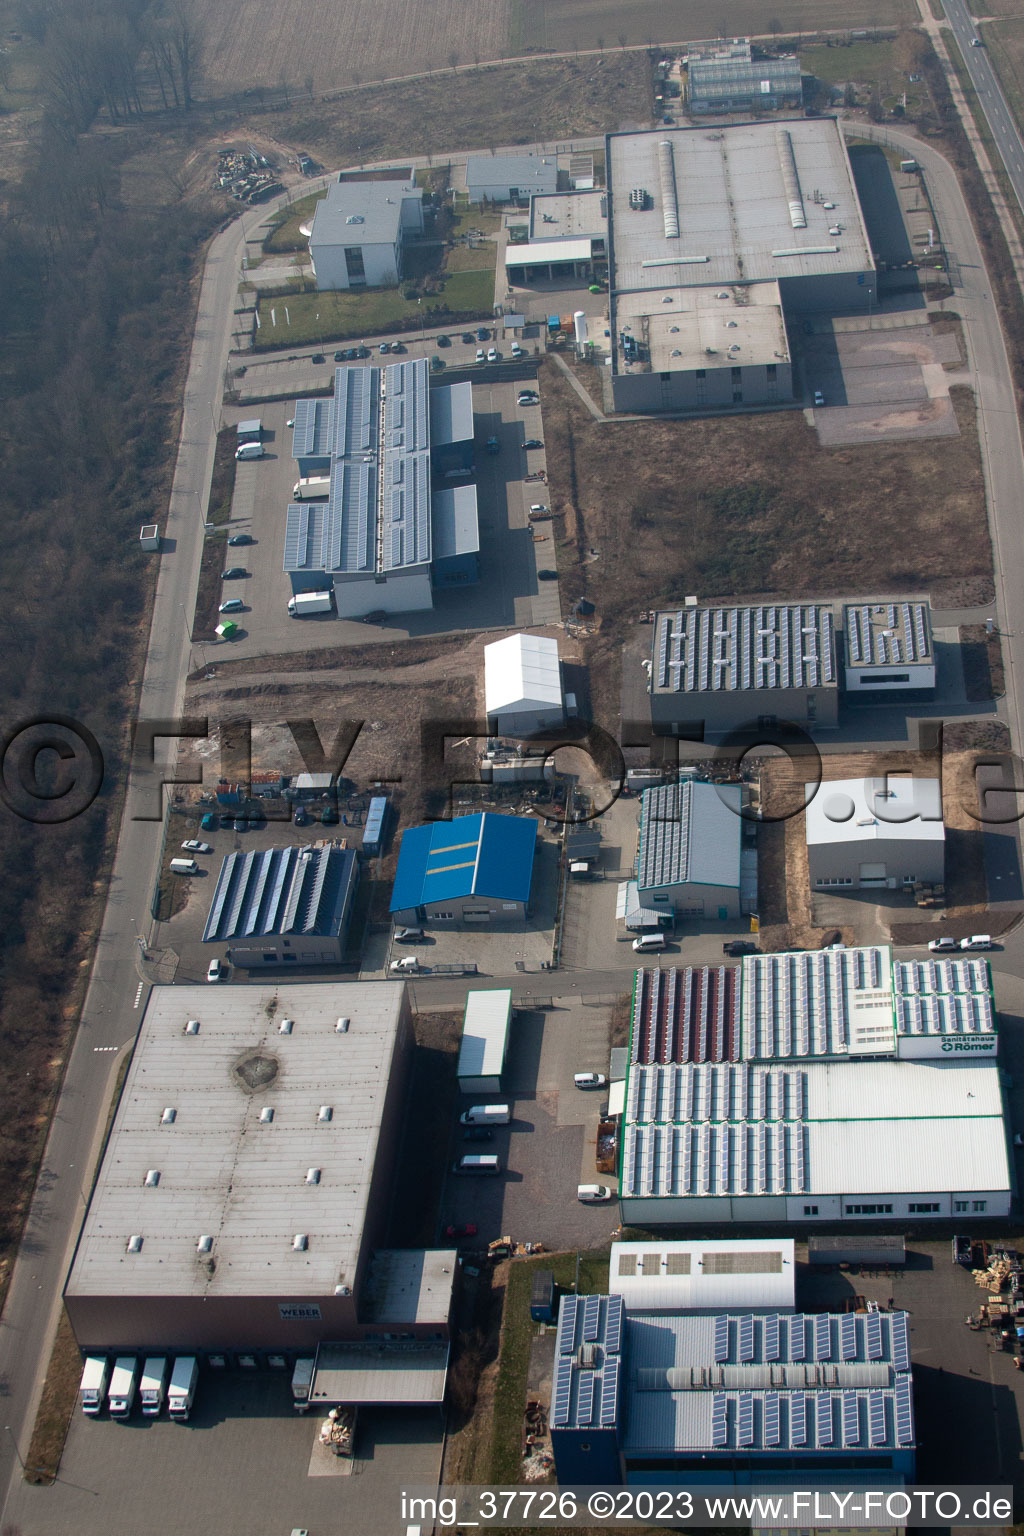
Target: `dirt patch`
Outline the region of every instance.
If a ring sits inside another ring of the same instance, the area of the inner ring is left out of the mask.
[[[243,679],[256,674],[265,675],[270,667],[276,673],[354,670],[365,668],[404,668],[440,659],[451,660],[472,648],[473,657],[467,656],[467,664],[482,666],[482,656],[479,652],[482,641],[467,643],[464,635],[408,640],[399,646],[392,642],[371,642],[361,646],[317,648],[307,652],[234,660],[218,661],[217,674],[220,680]],[[193,683],[203,679],[205,668],[189,674],[188,682]]]
[[[964,625],[959,628],[960,645],[966,696],[969,701],[978,702],[1001,698],[1005,693],[1005,681],[1000,635],[994,631],[990,633],[984,625]]]
[[[227,551],[226,533],[222,531],[207,535],[204,542],[193,623],[192,642],[211,642],[216,640],[216,627],[221,618],[218,611],[222,588],[222,573],[225,568]]]

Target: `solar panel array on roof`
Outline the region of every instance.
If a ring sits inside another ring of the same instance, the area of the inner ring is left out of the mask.
[[[297,459],[331,457],[334,437],[334,399],[304,399],[296,402],[293,417],[292,456]]]
[[[228,854],[222,863],[203,935],[203,942],[263,938],[278,934],[299,933],[338,937],[347,914],[357,874],[356,854],[335,844],[318,849],[291,847]]]
[[[653,687],[657,691],[686,693],[816,688],[837,685],[834,628],[831,608],[823,605],[776,605],[754,607],[712,608],[696,607],[660,613],[655,616],[652,668]]]
[[[753,1397],[748,1393],[741,1393],[738,1399],[737,1444],[742,1447],[751,1447],[754,1443],[754,1406]]]
[[[728,1399],[725,1395],[716,1393],[713,1400],[712,1415],[712,1442],[714,1446],[726,1446],[728,1442]]]
[[[602,1375],[599,1418],[601,1428],[614,1427],[618,1414],[618,1399],[620,1367],[621,1363],[619,1357],[605,1361]]]
[[[584,1299],[583,1340],[588,1342],[597,1340],[599,1333],[601,1300],[599,1296],[591,1295]]]
[[[560,1356],[571,1354],[575,1347],[575,1331],[578,1300],[573,1294],[562,1297],[557,1334],[557,1352]]]
[[[870,948],[748,956],[742,964],[743,1055],[757,1059],[843,1055],[849,1052],[855,1012],[863,1003],[880,1004],[879,994],[890,990],[888,951],[876,946]]]
[[[902,1372],[909,1370],[910,1362],[908,1320],[905,1313],[893,1313],[889,1319],[891,1342],[891,1356],[895,1370]]]
[[[569,1421],[573,1369],[571,1357],[563,1355],[558,1358],[555,1371],[550,1422],[553,1427],[566,1426]]]
[[[621,1349],[624,1314],[624,1303],[621,1295],[609,1296],[605,1304],[606,1310],[604,1344],[606,1355],[618,1354]]]
[[[895,602],[897,603],[848,605],[844,610],[848,665],[856,667],[889,667],[902,664],[927,664],[933,660],[930,612],[930,604],[919,602]]]
[[[896,1437],[898,1443],[902,1446],[912,1445],[914,1437],[911,1383],[906,1375],[895,1381],[895,1403]]]
[[[900,1035],[992,1035],[997,1027],[988,966],[978,956],[952,959],[940,958],[926,961],[899,961],[894,964],[896,1027]]]
[[[595,1378],[592,1371],[582,1371],[577,1374],[577,1388],[576,1403],[573,1419],[578,1426],[589,1426],[593,1421],[595,1386]]]

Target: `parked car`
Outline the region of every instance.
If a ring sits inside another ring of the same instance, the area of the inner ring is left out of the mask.
[[[321,812],[320,820],[322,825],[337,825],[339,822],[339,815],[337,810],[333,805],[328,805]]]
[[[311,356],[311,362],[315,365],[325,364],[326,359],[324,353],[316,353]]]
[[[464,1130],[462,1138],[464,1142],[488,1142],[494,1140],[494,1135],[493,1131],[484,1127],[471,1127]]]
[[[224,961],[218,958],[214,958],[208,966],[206,978],[207,982],[219,982],[228,979],[228,967]]]
[[[579,1089],[594,1089],[606,1087],[608,1081],[607,1076],[596,1071],[574,1073],[574,1086]]]
[[[983,934],[979,934],[963,938],[960,942],[960,950],[979,951],[989,950],[993,948],[991,936]]]
[[[611,1200],[614,1192],[606,1185],[596,1184],[579,1184],[577,1190],[577,1199],[584,1203],[602,1203]]]
[[[477,340],[482,342],[490,340],[490,333],[489,329],[483,327],[477,328],[476,336]]]
[[[354,356],[359,359],[367,359],[371,354],[369,348],[363,344],[362,344],[354,350]]]
[[[238,833],[243,833],[248,829],[249,823],[245,818],[239,817],[234,819],[233,824],[234,831]]]
[[[494,363],[498,361],[500,355],[497,349],[493,345],[488,349],[487,356],[487,362]]]
[[[983,43],[979,36],[971,39],[970,46],[974,48],[979,48],[983,46]]]
[[[511,346],[511,357],[518,359],[523,355],[523,350],[518,342],[513,342]]]
[[[227,542],[230,547],[238,547],[252,545],[254,542],[253,536],[246,533],[239,533],[230,537]]]
[[[242,611],[245,605],[242,599],[234,598],[225,600],[225,601],[219,604],[218,611],[223,614],[228,614]]]
[[[483,364],[486,360],[486,354],[482,348],[478,348],[476,352],[476,356],[475,360],[477,364]]]
[[[223,580],[239,579],[247,577],[249,573],[246,568],[240,567],[229,567],[223,571],[222,576]]]
[[[540,520],[545,519],[551,515],[547,504],[532,504],[529,509],[529,518],[532,520]]]
[[[473,345],[476,339],[475,335],[471,332],[467,332],[461,334],[461,340],[464,344]]]
[[[522,406],[527,406],[539,404],[539,396],[536,392],[530,391],[523,391],[517,397],[517,405]]]
[[[400,341],[396,341],[391,343],[391,354],[401,354],[407,351],[405,344]]]
[[[723,953],[732,956],[740,956],[758,953],[758,945],[750,940],[732,940],[723,944]]]
[[[334,353],[334,361],[339,362],[345,361],[348,358],[349,354],[347,350],[339,350]]]
[[[451,346],[450,338],[446,335],[438,335],[435,339],[436,346],[439,348],[446,348]]]
[[[435,355],[430,358],[430,366],[432,371],[439,371],[445,368],[446,365],[443,359]]]
[[[379,346],[379,353],[382,355],[386,354],[390,352],[390,343],[386,342],[381,342]]]
[[[294,825],[301,827],[307,826],[310,822],[310,817],[307,811],[301,806],[296,806],[293,816]]]
[[[541,440],[533,439],[528,439],[523,442],[522,447],[525,450],[538,450],[543,449],[544,444]]]
[[[399,959],[393,960],[390,965],[391,972],[399,973],[408,972],[414,972],[418,969],[419,963],[415,956],[406,956]]]
[[[181,849],[195,853],[210,854],[214,851],[212,846],[204,841],[193,839],[185,840],[181,845]]]
[[[404,943],[413,943],[423,941],[425,934],[422,927],[405,926],[396,929],[394,935],[395,942]]]
[[[458,1239],[476,1236],[478,1232],[477,1224],[472,1223],[467,1223],[459,1225],[450,1225],[445,1229],[444,1236],[449,1239]]]
[[[219,829],[220,823],[220,817],[215,813],[207,813],[203,815],[200,824],[200,829],[204,831],[215,831]]]
[[[542,569],[537,572],[538,579],[544,581],[558,581],[558,573],[556,570]]]
[[[814,393],[813,402],[815,407],[824,407],[826,403],[824,394],[819,390],[815,390]]]
[[[928,948],[930,952],[942,952],[957,951],[959,947],[957,940],[951,936],[946,935],[928,941]]]

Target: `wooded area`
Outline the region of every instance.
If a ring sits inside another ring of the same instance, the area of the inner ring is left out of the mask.
[[[147,127],[83,135],[101,112],[110,123],[136,122],[147,98],[158,103],[161,89],[185,106],[193,87],[196,38],[179,12],[158,13],[138,0],[86,0],[73,6],[54,0],[24,0],[21,25],[36,28],[44,46],[42,119],[19,184],[9,186],[0,222],[0,389],[4,426],[0,442],[0,672],[7,736],[29,718],[63,713],[81,721],[99,740],[107,767],[100,796],[85,814],[61,826],[33,826],[5,810],[0,855],[0,1061],[0,1263],[5,1277],[38,1160],[67,1037],[77,1018],[105,890],[101,877],[122,797],[125,742],[136,703],[155,565],[138,551],[138,527],[164,513],[180,408],[181,368],[190,337],[191,286],[203,242],[222,214],[212,200],[183,204],[169,179],[154,181],[154,202],[128,207],[122,197],[121,173]]]

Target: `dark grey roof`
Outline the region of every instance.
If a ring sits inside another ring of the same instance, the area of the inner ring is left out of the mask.
[[[431,546],[429,434],[429,377],[426,357],[394,363],[385,369],[383,440],[381,459],[380,564],[385,571],[431,561]]]
[[[742,833],[740,786],[714,785],[686,779],[677,784],[657,786],[642,794],[637,879],[639,892],[664,886],[687,883],[739,888]]]
[[[294,409],[294,424],[292,442],[292,456],[297,459],[311,457],[330,457],[333,447],[335,402],[330,398],[297,400]]]
[[[259,938],[279,934],[338,936],[342,931],[358,875],[356,852],[333,845],[321,848],[295,846],[229,854],[223,861],[203,936],[203,942]]]
[[[623,1341],[624,1308],[621,1296],[586,1296],[564,1295],[561,1301],[555,1348],[555,1358],[549,1421],[552,1429],[585,1428],[613,1429],[617,1424],[625,1364],[621,1357]]]
[[[430,430],[432,446],[438,447],[472,440],[474,435],[472,385],[468,380],[457,384],[432,387],[430,394]]]
[[[837,687],[833,614],[830,606],[772,604],[746,607],[695,607],[657,613],[654,626],[652,665],[652,691],[686,693]]]
[[[557,188],[557,162],[555,156],[545,157],[530,155],[509,155],[505,156],[468,156],[466,168],[466,184],[469,189],[479,185],[506,185],[539,192],[554,192]]]

